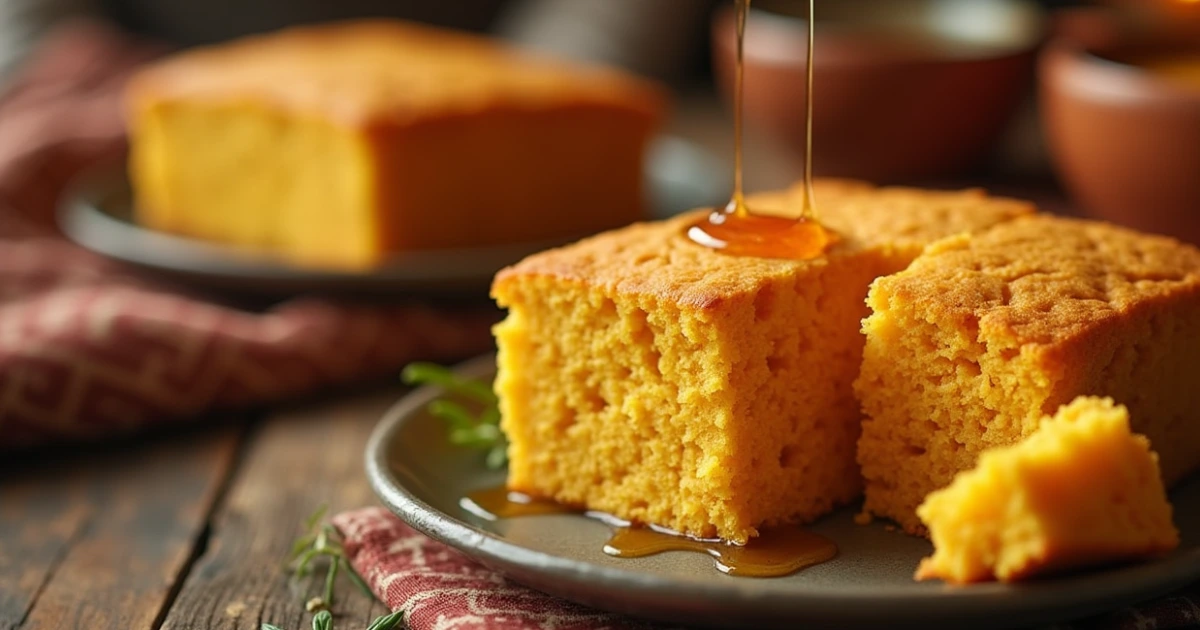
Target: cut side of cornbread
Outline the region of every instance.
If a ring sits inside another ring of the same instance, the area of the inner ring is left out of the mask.
[[[934,245],[906,271],[875,282],[868,301],[874,312],[863,324],[867,338],[861,374],[856,386],[865,414],[858,455],[866,482],[866,511],[896,520],[910,533],[924,533],[915,510],[927,494],[948,484],[957,472],[971,468],[984,449],[1013,444],[1036,431],[1044,416],[1081,395],[1109,396],[1128,407],[1135,431],[1146,435],[1159,452],[1165,482],[1172,484],[1200,466],[1200,391],[1193,382],[1200,369],[1200,251],[1167,238],[1147,236],[1105,224],[1035,216],[1001,225],[971,237],[952,238]]]
[[[947,235],[984,228],[1033,211],[1027,203],[990,198],[978,191],[944,193],[827,181],[816,188],[821,220],[843,238],[826,256],[808,262],[728,256],[690,242],[685,229],[706,215],[703,211],[656,224],[640,224],[534,256],[498,274],[492,294],[510,313],[496,329],[499,352],[497,391],[510,450],[509,485],[512,490],[694,535],[744,543],[766,525],[811,521],[861,493],[861,479],[853,457],[861,415],[850,386],[860,365],[863,338],[859,331],[867,288],[874,278],[903,269],[930,242]],[[800,190],[752,197],[750,208],[766,213],[799,216]]]
[[[1054,418],[1046,418],[1032,435],[1015,445],[996,447],[982,452],[976,468],[959,473],[949,487],[931,493],[916,512],[930,532],[937,551],[921,563],[916,579],[939,578],[950,583],[968,583],[996,579],[1012,582],[1048,572],[1158,555],[1175,549],[1180,542],[1159,470],[1158,459],[1146,437],[1132,434],[1127,410],[1108,399],[1081,398],[1062,408]]]
[[[149,67],[132,80],[128,94],[132,155],[130,168],[139,221],[151,228],[246,246],[310,265],[353,268],[374,265],[395,252],[477,246],[576,236],[628,224],[644,217],[643,156],[666,108],[663,92],[654,85],[621,73],[537,58],[482,38],[403,23],[371,21],[299,28],[181,54]]]

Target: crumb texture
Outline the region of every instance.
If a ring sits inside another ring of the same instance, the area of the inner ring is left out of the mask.
[[[985,448],[1012,444],[1036,431],[1044,415],[1082,395],[1108,396],[1129,407],[1135,429],[1156,444],[1168,485],[1200,466],[1200,393],[1190,381],[1200,368],[1200,251],[1167,238],[1148,236],[1101,223],[1038,216],[1010,222],[972,237],[951,237],[932,246],[908,270],[876,281],[867,300],[873,312],[863,324],[867,339],[862,368],[856,387],[865,415],[858,456],[866,482],[866,510],[895,520],[912,533],[925,532],[914,511],[927,494],[948,484],[957,472],[971,468]]]
[[[854,458],[861,416],[851,386],[860,365],[863,339],[859,331],[868,284],[877,277],[904,269],[929,241],[975,230],[1031,212],[1028,204],[989,198],[977,191],[936,193],[904,189],[879,189],[851,182],[824,181],[817,188],[822,220],[844,237],[824,258],[806,262],[726,256],[687,241],[685,227],[706,215],[703,211],[660,223],[640,224],[535,256],[499,274],[492,293],[510,315],[496,330],[500,354],[497,388],[510,449],[509,486],[515,490],[695,535],[744,543],[766,525],[811,521],[861,493],[861,479]],[[753,197],[751,207],[795,217],[800,207],[796,190]]]
[[[1158,459],[1146,437],[1132,434],[1127,410],[1108,399],[1082,397],[1063,407],[1054,418],[1046,418],[1032,435],[1016,445],[996,447],[983,452],[975,468],[958,474],[949,487],[931,493],[917,511],[928,528],[936,548],[934,555],[924,560],[917,572],[917,579],[937,578],[955,584],[989,580],[1016,581],[1049,572],[1161,554],[1177,548],[1179,539],[1158,466]]]

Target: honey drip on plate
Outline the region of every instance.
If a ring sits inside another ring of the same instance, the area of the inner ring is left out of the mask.
[[[798,219],[755,214],[746,203],[743,184],[744,164],[744,53],[745,31],[751,0],[735,0],[737,4],[737,33],[734,107],[735,157],[734,189],[731,201],[724,210],[714,211],[707,219],[688,228],[688,236],[698,244],[733,255],[808,260],[821,256],[838,237],[817,221],[812,171],[812,110],[813,96],[814,8],[815,0],[809,0],[809,27],[807,68],[806,116],[807,130],[802,213]]]
[[[461,507],[474,514],[490,520],[528,516],[575,513],[576,511],[555,502],[534,499],[520,493],[511,492],[502,486],[472,493],[460,501]]]
[[[697,539],[653,528],[635,527],[618,528],[604,549],[606,554],[623,558],[637,558],[670,551],[690,551],[708,554],[713,557],[719,570],[729,575],[751,577],[779,577],[789,575],[805,568],[825,562],[836,556],[838,550],[836,544],[827,538],[795,526],[769,528],[744,546],[732,545],[719,540]]]
[[[639,558],[671,551],[686,551],[707,554],[714,559],[717,569],[729,575],[751,577],[781,577],[829,560],[836,556],[838,549],[833,541],[799,527],[779,527],[766,530],[745,546],[732,545],[716,539],[699,539],[656,527],[632,526],[609,515],[591,512],[585,513],[554,502],[536,500],[500,487],[472,493],[460,501],[460,505],[469,512],[488,520],[556,514],[582,514],[614,526],[614,533],[603,549],[606,554],[622,558]]]

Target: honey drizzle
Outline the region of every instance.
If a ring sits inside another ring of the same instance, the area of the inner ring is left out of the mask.
[[[745,63],[744,53],[745,33],[751,0],[735,0],[737,5],[736,20],[737,29],[734,110],[735,157],[733,198],[723,211],[714,211],[707,219],[689,227],[686,235],[698,244],[733,255],[809,260],[822,255],[838,238],[817,221],[812,166],[812,149],[815,22],[815,0],[809,0],[806,112],[806,149],[801,216],[797,219],[756,214],[746,204],[744,190],[744,85]]]
[[[737,37],[736,45],[735,91],[734,102],[734,137],[735,141],[734,156],[735,160],[734,177],[734,188],[732,198],[725,212],[741,218],[750,217],[750,212],[745,202],[743,177],[744,173],[744,153],[743,149],[744,139],[744,72],[745,68],[744,57],[745,32],[751,0],[735,0],[737,5],[736,18]]]
[[[732,576],[759,577],[782,577],[829,560],[836,556],[838,549],[833,541],[798,527],[783,527],[768,529],[745,546],[732,545],[717,539],[699,539],[661,528],[634,526],[606,514],[590,512],[585,513],[557,503],[538,500],[499,487],[475,492],[462,499],[459,504],[469,512],[489,520],[504,518],[558,514],[582,514],[614,526],[614,532],[604,547],[605,554],[621,558],[640,558],[670,551],[686,551],[706,554],[713,558],[717,569]]]
[[[804,205],[801,217],[816,221],[816,208],[813,173],[813,124],[814,86],[815,22],[815,0],[809,0],[808,17],[808,29],[806,71],[806,87],[805,110],[806,122],[804,178]]]

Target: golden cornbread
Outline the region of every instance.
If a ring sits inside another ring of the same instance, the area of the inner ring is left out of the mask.
[[[939,578],[950,583],[966,583],[997,579],[1007,583],[1047,572],[1157,555],[1177,548],[1179,540],[1155,455],[1147,438],[1132,434],[1127,410],[1106,399],[1080,397],[1043,422],[1033,434],[1015,445],[994,447],[983,452],[975,468],[958,474],[949,487],[931,493],[916,512],[930,533],[937,551],[922,562],[916,574],[917,579]]]
[[[927,243],[950,234],[981,229],[1032,211],[1028,203],[990,198],[978,191],[934,192],[823,180],[815,190],[823,222],[843,237],[824,257],[809,262],[728,256],[692,243],[683,233],[704,211],[657,223],[636,225],[529,258],[497,275],[492,294],[509,315],[495,330],[499,348],[497,387],[505,432],[510,440],[508,485],[513,490],[699,536],[744,543],[764,525],[809,521],[858,496],[862,482],[853,456],[861,418],[851,385],[859,367],[863,340],[859,330],[868,284],[876,277],[903,269]],[[797,217],[803,204],[801,190],[751,197],[751,209]]]
[[[896,520],[910,533],[924,533],[915,510],[927,494],[950,483],[955,473],[972,467],[983,450],[1014,443],[1036,431],[1043,416],[1081,395],[1108,396],[1128,407],[1135,431],[1147,436],[1157,449],[1168,486],[1200,466],[1200,392],[1193,380],[1200,371],[1200,251],[1171,239],[1149,236],[1101,223],[1038,216],[1007,223],[971,237],[952,238],[934,245],[907,270],[874,283],[868,301],[874,313],[863,323],[867,338],[861,373],[856,386],[865,414],[858,458],[866,481],[866,511]]]
[[[486,245],[579,235],[627,224],[644,217],[643,154],[663,115],[665,97],[656,86],[621,73],[538,58],[483,38],[399,22],[369,21],[293,29],[181,54],[145,69],[132,80],[128,93],[132,154],[130,168],[139,221],[150,227],[270,251],[299,263],[348,268],[375,265],[392,252]]]

